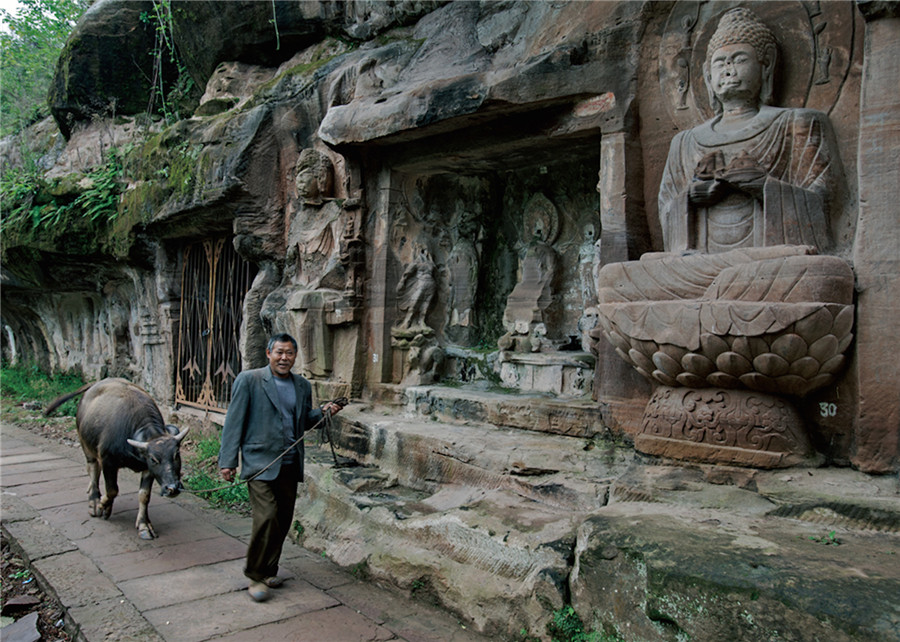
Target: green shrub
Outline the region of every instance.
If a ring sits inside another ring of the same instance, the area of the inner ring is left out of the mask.
[[[571,605],[568,605],[554,612],[550,621],[547,625],[547,632],[551,637],[552,642],[618,642],[619,638],[598,632],[586,632],[582,621]]]
[[[58,397],[76,390],[86,383],[80,375],[73,373],[62,373],[51,375],[44,372],[35,364],[23,364],[12,366],[4,362],[0,371],[0,396],[4,404],[18,405],[28,401],[37,401],[45,406]],[[77,408],[78,397],[66,402],[54,412],[59,416],[74,416]]]
[[[218,457],[220,446],[219,435],[204,436],[198,441],[192,444],[192,448],[183,450],[184,467],[186,471],[182,478],[185,487],[213,505],[229,511],[245,514],[249,511],[249,499],[246,484],[238,482],[229,485],[219,476]]]

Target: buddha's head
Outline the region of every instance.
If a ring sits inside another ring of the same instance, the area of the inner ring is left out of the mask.
[[[739,8],[728,11],[723,15],[709,43],[704,68],[704,75],[711,105],[717,114],[723,111],[723,102],[733,98],[755,99],[759,104],[771,104],[773,92],[773,76],[777,55],[777,47],[773,33],[749,9]]]

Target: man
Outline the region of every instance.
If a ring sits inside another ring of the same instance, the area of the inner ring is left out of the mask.
[[[278,565],[284,541],[292,523],[298,483],[302,481],[304,451],[302,441],[278,459],[282,452],[323,419],[325,413],[336,414],[342,407],[329,401],[322,409],[312,408],[310,383],[304,377],[290,373],[297,356],[297,342],[290,335],[282,333],[270,337],[266,352],[268,366],[241,372],[236,379],[222,434],[219,462],[221,477],[227,481],[233,482],[240,454],[242,479],[248,480],[248,491],[252,514],[252,530],[244,572],[251,582],[248,590],[253,600],[262,601],[269,597],[269,589],[280,586],[284,579],[277,576]]]

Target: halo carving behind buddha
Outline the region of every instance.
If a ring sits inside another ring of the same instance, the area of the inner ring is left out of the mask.
[[[774,33],[778,46],[778,60],[775,72],[775,91],[773,104],[784,107],[808,107],[828,113],[834,108],[851,67],[855,13],[853,2],[762,2],[758,3],[681,1],[673,4],[660,44],[659,61],[659,84],[667,110],[679,129],[687,129],[713,116],[703,76],[703,68],[707,47],[722,14],[738,6],[748,6]],[[850,24],[850,29],[836,26]]]

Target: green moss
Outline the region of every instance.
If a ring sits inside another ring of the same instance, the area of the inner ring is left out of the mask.
[[[315,72],[336,58],[354,49],[355,45],[336,38],[328,38],[317,45],[316,49],[312,52],[309,62],[302,63],[286,69],[275,77],[260,86],[245,106],[247,110],[257,106],[263,101],[265,96],[287,79],[298,77],[307,77],[311,80]]]

